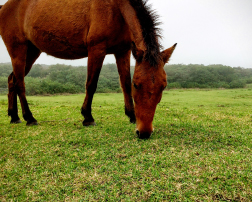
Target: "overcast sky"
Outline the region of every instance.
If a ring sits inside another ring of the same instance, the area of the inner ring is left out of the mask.
[[[170,61],[171,64],[202,64],[206,65],[213,64],[221,64],[236,67],[238,66],[248,68],[252,68],[252,0],[149,0],[149,4],[156,10],[160,17],[163,38],[161,43],[166,49],[175,43],[179,43]],[[74,65],[72,66],[86,65],[87,60],[83,59],[71,61],[56,59],[43,53],[36,62],[40,64],[57,64],[55,63]],[[11,62],[2,40],[0,38],[0,63],[5,62]],[[113,56],[107,56],[104,63],[114,63],[115,61]],[[0,0],[0,5],[4,4],[7,0]],[[133,58],[131,63],[134,64]]]

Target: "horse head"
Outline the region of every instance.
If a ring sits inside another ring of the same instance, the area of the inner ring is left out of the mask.
[[[133,43],[132,52],[136,60],[135,70],[132,83],[132,95],[134,100],[136,120],[136,132],[139,138],[144,139],[150,137],[154,129],[152,124],[156,108],[162,97],[162,93],[165,88],[167,84],[166,74],[164,70],[164,66],[168,61],[172,54],[176,46],[176,44],[160,53],[160,59],[158,60],[158,64],[153,67],[148,61],[144,59],[145,57],[145,51],[138,49]]]

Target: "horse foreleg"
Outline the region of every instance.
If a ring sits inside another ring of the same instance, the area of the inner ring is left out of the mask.
[[[117,64],[118,70],[120,77],[120,81],[124,96],[125,108],[125,114],[130,118],[130,122],[135,124],[136,120],[134,109],[133,101],[131,93],[131,84],[130,65],[130,57],[131,51],[129,51],[123,54],[117,54],[115,55]]]
[[[17,94],[15,84],[15,78],[13,72],[9,75],[8,80],[8,87],[9,91],[8,96],[8,115],[11,116],[11,122],[9,123],[21,123],[21,121],[18,115],[17,100]]]
[[[91,111],[91,107],[94,93],[95,93],[100,72],[105,56],[105,50],[103,53],[102,48],[96,47],[94,47],[89,50],[88,57],[88,69],[86,85],[86,94],[83,105],[81,111],[81,112],[84,117],[83,126],[96,125],[96,124],[92,115]]]

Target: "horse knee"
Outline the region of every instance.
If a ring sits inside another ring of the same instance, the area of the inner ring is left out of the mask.
[[[18,95],[20,95],[24,93],[25,93],[25,85],[24,81],[20,81],[16,82],[14,86],[16,91]]]
[[[125,93],[127,93],[127,94],[131,95],[131,83],[126,83],[125,86]]]
[[[86,88],[87,93],[92,94],[94,94],[97,88],[97,85],[87,85]]]
[[[14,76],[13,73],[11,73],[8,78],[8,86],[9,92],[14,92],[15,90]]]

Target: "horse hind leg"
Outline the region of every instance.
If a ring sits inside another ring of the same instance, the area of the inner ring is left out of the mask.
[[[8,112],[12,119],[11,123],[20,122],[20,120],[17,114],[18,114],[17,109],[17,94],[18,94],[20,101],[22,109],[23,116],[26,121],[27,121],[27,125],[37,125],[37,121],[36,120],[33,116],[29,108],[27,100],[26,101],[25,88],[24,77],[28,74],[33,64],[40,54],[40,51],[34,45],[29,42],[28,44],[24,45],[15,46],[15,48],[10,50],[12,50],[10,54],[12,60],[13,70],[13,86],[11,82],[9,82],[9,108]],[[18,118],[17,122],[15,120]]]
[[[26,59],[25,75],[25,76],[29,73],[32,67],[32,66],[39,56],[40,56],[41,52],[39,49],[30,42],[28,42],[28,45]]]
[[[8,115],[11,116],[11,122],[9,123],[21,123],[21,121],[18,115],[17,100],[17,93],[15,87],[15,78],[13,72],[12,72],[8,78],[8,87],[9,91],[8,96]]]

